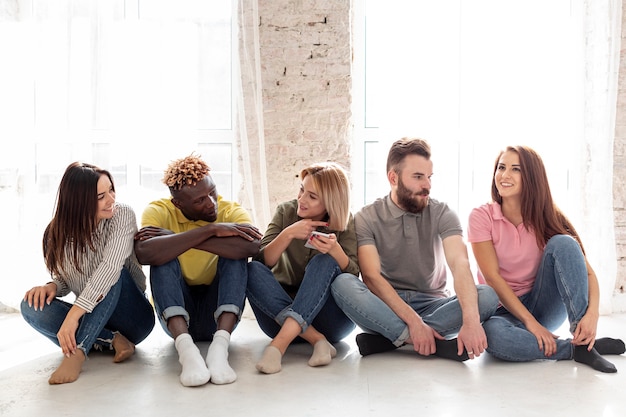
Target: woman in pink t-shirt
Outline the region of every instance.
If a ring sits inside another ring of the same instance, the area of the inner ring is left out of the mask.
[[[609,373],[617,372],[615,366],[600,355],[607,354],[624,354],[625,348],[622,340],[607,338],[595,339],[599,314],[599,290],[596,275],[585,258],[583,246],[572,224],[553,202],[544,165],[539,155],[533,150],[524,146],[509,146],[496,159],[491,189],[493,202],[474,209],[469,218],[468,236],[479,268],[479,279],[493,287],[499,297],[501,305],[496,314],[483,324],[488,340],[487,352],[502,360],[522,362],[538,359],[572,360],[589,365],[596,370]],[[568,318],[572,339],[560,339],[552,333]]]

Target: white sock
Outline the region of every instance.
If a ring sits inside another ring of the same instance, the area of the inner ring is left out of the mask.
[[[332,359],[336,356],[337,352],[335,348],[326,340],[320,340],[314,344],[314,348],[313,353],[311,357],[308,362],[309,366],[314,367],[327,365],[331,363]]]
[[[214,335],[212,343],[210,344],[206,358],[206,363],[211,374],[211,382],[219,385],[232,383],[236,381],[237,377],[236,373],[230,366],[228,362],[229,351],[230,333],[224,330],[218,330]]]
[[[188,333],[182,333],[175,340],[175,346],[179,356],[179,361],[182,366],[182,371],[180,375],[180,380],[183,386],[198,386],[206,384],[210,379],[210,373],[201,355],[199,350]]]

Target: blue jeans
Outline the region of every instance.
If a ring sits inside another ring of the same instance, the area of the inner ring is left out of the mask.
[[[339,306],[364,332],[383,335],[397,346],[403,345],[410,336],[406,323],[383,301],[369,290],[363,282],[355,277],[339,277],[332,283],[332,295]],[[460,304],[456,296],[448,297],[435,296],[415,291],[397,290],[398,295],[420,315],[424,322],[444,337],[450,338],[458,334],[463,322]],[[477,285],[480,320],[484,321],[496,311],[498,304],[498,299],[496,293],[491,287],[484,285]]]
[[[540,324],[552,332],[558,329],[568,317],[570,325],[570,331],[574,332],[579,322],[586,312],[588,304],[588,280],[586,264],[580,246],[572,237],[565,235],[555,235],[548,241],[541,260],[533,287],[529,293],[522,295],[519,299]],[[487,351],[494,356],[504,360],[521,362],[539,359],[567,360],[573,358],[573,346],[570,340],[557,339],[557,353],[547,358],[539,348],[536,337],[526,329],[520,321],[503,307],[500,307],[494,316],[484,323],[489,345]]]
[[[303,279],[293,299],[276,279],[270,269],[265,265],[257,261],[250,262],[250,277],[246,294],[260,327],[266,335],[273,338],[277,335],[286,318],[290,317],[297,321],[304,332],[310,324],[332,343],[338,342],[354,330],[355,325],[341,310],[330,295],[330,286],[334,279],[341,276],[355,277],[348,273],[342,273],[337,263],[329,254],[318,254],[311,259],[306,267]]]
[[[161,325],[167,334],[171,335],[166,323],[171,317],[180,316],[184,317],[187,323],[190,334],[195,341],[211,341],[217,328],[217,320],[222,313],[229,312],[240,318],[243,310],[245,299],[245,291],[248,279],[248,264],[247,259],[234,260],[219,257],[216,276],[210,285],[198,285],[190,286],[183,277],[178,259],[173,260],[163,265],[150,267],[150,276],[151,288],[156,311]]]
[[[145,295],[139,288],[132,278],[128,270],[123,269],[117,282],[109,291],[102,301],[95,306],[91,313],[86,313],[80,318],[78,328],[75,335],[78,348],[82,349],[86,357],[92,348],[100,350],[106,349],[111,350],[114,334],[119,333],[126,337],[130,342],[137,344],[144,340],[151,332],[155,323],[154,310]],[[27,323],[58,346],[57,334],[72,305],[56,297],[49,306],[45,304],[43,310],[38,311],[28,305],[27,301],[21,301],[21,313]]]

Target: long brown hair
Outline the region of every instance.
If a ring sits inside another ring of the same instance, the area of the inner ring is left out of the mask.
[[[67,255],[66,250],[71,252],[73,266],[80,270],[78,263],[79,257],[87,248],[94,249],[94,233],[97,227],[96,217],[98,204],[97,197],[97,184],[102,174],[108,176],[114,190],[112,175],[107,171],[87,163],[73,162],[66,169],[61,181],[57,192],[55,214],[45,230],[43,237],[43,253],[46,266],[51,273],[59,275],[63,269],[63,264]]]
[[[495,174],[497,170],[500,158],[504,152],[515,152],[519,157],[521,169],[522,184],[521,191],[521,209],[522,219],[525,227],[535,233],[539,248],[544,248],[550,238],[555,235],[560,234],[570,235],[578,241],[579,245],[583,248],[582,243],[575,229],[571,223],[554,202],[552,196],[544,164],[539,154],[528,146],[509,146],[501,151],[496,159],[492,179],[491,194],[493,201],[502,204],[502,199],[496,187]]]

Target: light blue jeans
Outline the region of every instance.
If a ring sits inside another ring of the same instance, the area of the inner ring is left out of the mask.
[[[332,294],[336,302],[345,313],[365,332],[383,335],[397,346],[403,345],[410,336],[406,323],[383,301],[369,290],[363,282],[355,277],[339,277],[332,283]],[[419,291],[397,291],[398,295],[420,315],[424,322],[440,334],[449,339],[457,335],[463,323],[461,305],[456,296],[448,297],[433,296]],[[486,285],[477,285],[478,305],[481,322],[487,319],[496,311],[498,304],[498,299],[494,290]]]
[[[586,312],[588,304],[588,280],[586,264],[580,247],[574,239],[567,235],[555,235],[547,242],[532,290],[519,298],[535,319],[550,331],[556,331],[568,317],[570,325],[570,331],[574,332],[579,322]],[[557,352],[548,358],[539,348],[537,338],[525,328],[523,324],[503,307],[500,307],[494,316],[483,324],[488,338],[488,352],[498,358],[509,361],[523,362],[538,359],[569,360],[573,358],[573,346],[570,339],[557,339]]]
[[[342,273],[337,263],[329,254],[318,254],[311,259],[306,267],[304,277],[293,299],[276,279],[270,269],[265,265],[257,261],[250,262],[250,275],[247,291],[247,296],[259,324],[264,333],[272,338],[276,336],[287,317],[291,317],[299,323],[303,333],[311,324],[332,343],[339,341],[349,334],[355,327],[354,323],[343,313],[330,295],[330,284],[338,277],[355,277],[348,273]]]
[[[150,267],[150,276],[151,288],[157,316],[162,327],[167,334],[172,336],[167,326],[168,319],[175,316],[182,316],[187,322],[189,333],[195,341],[211,341],[217,328],[217,320],[222,313],[229,312],[240,318],[243,310],[245,299],[245,292],[248,279],[248,264],[247,259],[235,260],[219,257],[216,275],[210,285],[198,285],[190,286],[183,277],[178,258],[162,265]]]
[[[115,333],[120,333],[132,343],[137,344],[145,339],[151,332],[155,323],[154,310],[145,295],[139,288],[132,278],[128,270],[123,269],[117,282],[109,291],[102,301],[98,303],[91,313],[84,314],[79,321],[79,325],[75,336],[78,348],[84,351],[86,357],[92,348],[100,350],[112,350],[111,343]],[[28,305],[27,301],[21,301],[21,313],[27,323],[58,346],[57,334],[70,309],[73,305],[56,297],[50,305],[44,305],[43,310],[36,310]]]

